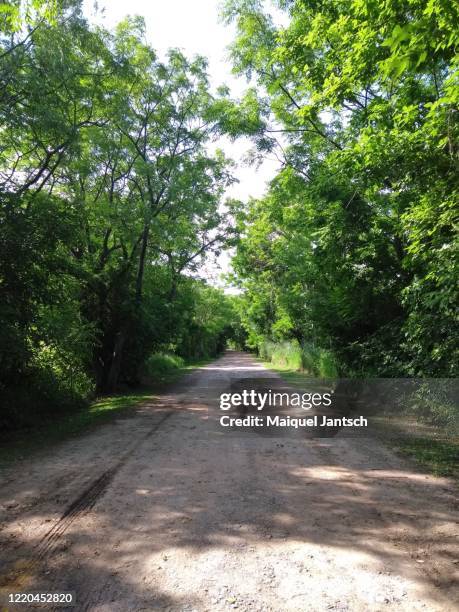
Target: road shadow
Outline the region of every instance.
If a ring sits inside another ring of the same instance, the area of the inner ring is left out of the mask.
[[[211,380],[167,397],[152,408],[145,407],[147,421],[154,410],[157,428],[139,438],[111,462],[117,468],[103,480],[94,479],[51,520],[48,531],[33,533],[17,524],[43,524],[48,515],[39,504],[4,522],[1,582],[4,589],[75,591],[80,610],[205,610],[206,588],[219,561],[209,562],[217,551],[234,551],[248,559],[258,549],[274,549],[280,553],[289,545],[293,551],[307,543],[316,559],[305,560],[312,575],[329,558],[349,559],[351,570],[354,556],[365,560],[373,572],[388,572],[416,584],[427,602],[444,602],[444,610],[456,599],[457,535],[453,527],[458,517],[454,490],[447,481],[419,474],[373,439],[319,439],[222,436],[207,411],[206,392],[217,379],[211,395],[239,371],[248,378],[269,376],[250,357],[230,354],[203,370]],[[183,595],[183,584],[191,584],[196,583],[189,595]],[[174,571],[168,568],[170,554],[174,557]],[[206,557],[207,566],[200,568],[198,560]],[[175,572],[178,561],[182,562],[180,576]]]

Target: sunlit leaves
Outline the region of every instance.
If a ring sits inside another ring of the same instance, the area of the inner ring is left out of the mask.
[[[457,362],[452,348],[458,339],[452,305],[458,297],[455,280],[457,261],[455,213],[458,208],[458,61],[459,6],[446,0],[362,0],[317,2],[301,0],[280,3],[289,15],[289,23],[282,27],[269,20],[269,37],[253,29],[255,14],[260,27],[267,19],[260,7],[233,1],[237,36],[233,46],[236,69],[256,78],[260,88],[269,95],[271,118],[282,126],[289,146],[282,149],[285,167],[266,197],[256,205],[247,235],[235,260],[242,277],[246,276],[249,298],[255,300],[257,280],[261,291],[275,292],[269,325],[258,323],[259,334],[274,333],[277,307],[280,321],[283,317],[278,299],[288,308],[298,338],[298,327],[306,340],[314,328],[314,340],[333,346],[349,367],[382,373],[452,373]],[[304,288],[302,306],[296,302],[300,283]],[[258,279],[270,271],[270,283]],[[294,220],[293,210],[301,210]]]

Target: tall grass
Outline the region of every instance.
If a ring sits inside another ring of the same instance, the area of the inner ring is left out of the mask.
[[[302,346],[295,340],[279,342],[275,342],[268,340],[264,340],[258,347],[259,354],[261,358],[270,363],[275,367],[287,370],[303,371],[312,376],[323,378],[334,378],[338,377],[338,369],[337,362],[331,351],[308,344]]]
[[[337,360],[331,351],[309,344],[304,344],[301,351],[302,361],[302,369],[313,376],[316,376],[322,378],[337,378],[339,374]]]
[[[176,355],[168,353],[153,353],[147,358],[144,369],[146,376],[153,381],[159,381],[161,382],[166,381],[178,371],[186,365],[184,359]]]
[[[271,362],[274,366],[286,369],[291,369],[296,370],[301,369],[301,350],[299,344],[293,341],[286,341],[277,343],[267,340],[261,344],[259,351],[260,356],[265,360]]]

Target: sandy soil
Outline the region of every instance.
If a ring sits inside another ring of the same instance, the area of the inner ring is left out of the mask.
[[[235,379],[274,377],[246,355],[232,352],[196,372],[173,391],[138,409],[134,416],[118,420],[9,468],[0,475],[0,582],[4,591],[75,591],[78,610],[105,612],[152,610],[189,611],[221,610],[280,611],[379,611],[450,611],[459,609],[457,581],[459,569],[456,490],[450,481],[420,474],[372,438],[313,439],[223,435],[208,413],[208,404]]]

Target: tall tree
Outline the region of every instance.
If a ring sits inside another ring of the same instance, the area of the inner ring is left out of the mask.
[[[196,271],[196,264],[208,250],[221,248],[231,227],[221,206],[224,189],[231,180],[230,165],[221,152],[210,154],[207,144],[223,130],[218,105],[227,94],[222,92],[215,100],[210,93],[204,58],[189,60],[173,49],[162,62],[145,42],[145,27],[141,18],[127,19],[112,32],[88,24],[82,14],[80,0],[34,3],[12,3],[0,6],[0,127],[3,139],[0,145],[0,315],[3,331],[0,344],[0,393],[11,414],[21,412],[16,406],[27,403],[27,391],[20,402],[17,389],[29,389],[40,409],[74,404],[89,393],[93,380],[98,391],[115,390],[120,380],[134,382],[142,361],[155,348],[176,342],[171,313],[174,299],[182,300],[181,318],[190,319],[200,300],[183,298],[189,283],[184,277]],[[169,336],[156,328],[166,320]]]
[[[311,326],[319,332],[319,342],[331,343],[347,368],[383,373],[434,374],[452,375],[457,365],[457,320],[455,315],[457,262],[457,147],[458,7],[441,1],[393,0],[382,3],[366,0],[313,2],[306,0],[278,2],[278,7],[286,12],[289,24],[279,27],[256,0],[228,1],[225,15],[236,22],[237,36],[232,50],[235,69],[255,79],[263,95],[256,103],[264,127],[254,134],[259,150],[278,150],[284,168],[267,199],[256,206],[265,210],[272,226],[266,235],[275,265],[287,247],[281,234],[292,231],[309,254],[302,270],[295,266],[298,285],[289,281],[292,269],[280,281],[282,288],[303,285],[303,318],[296,307],[290,314],[293,328],[306,316],[310,322],[303,327],[307,335]],[[276,144],[277,133],[283,133],[284,143]],[[289,222],[299,209],[298,225]],[[270,205],[274,197],[278,212]]]

